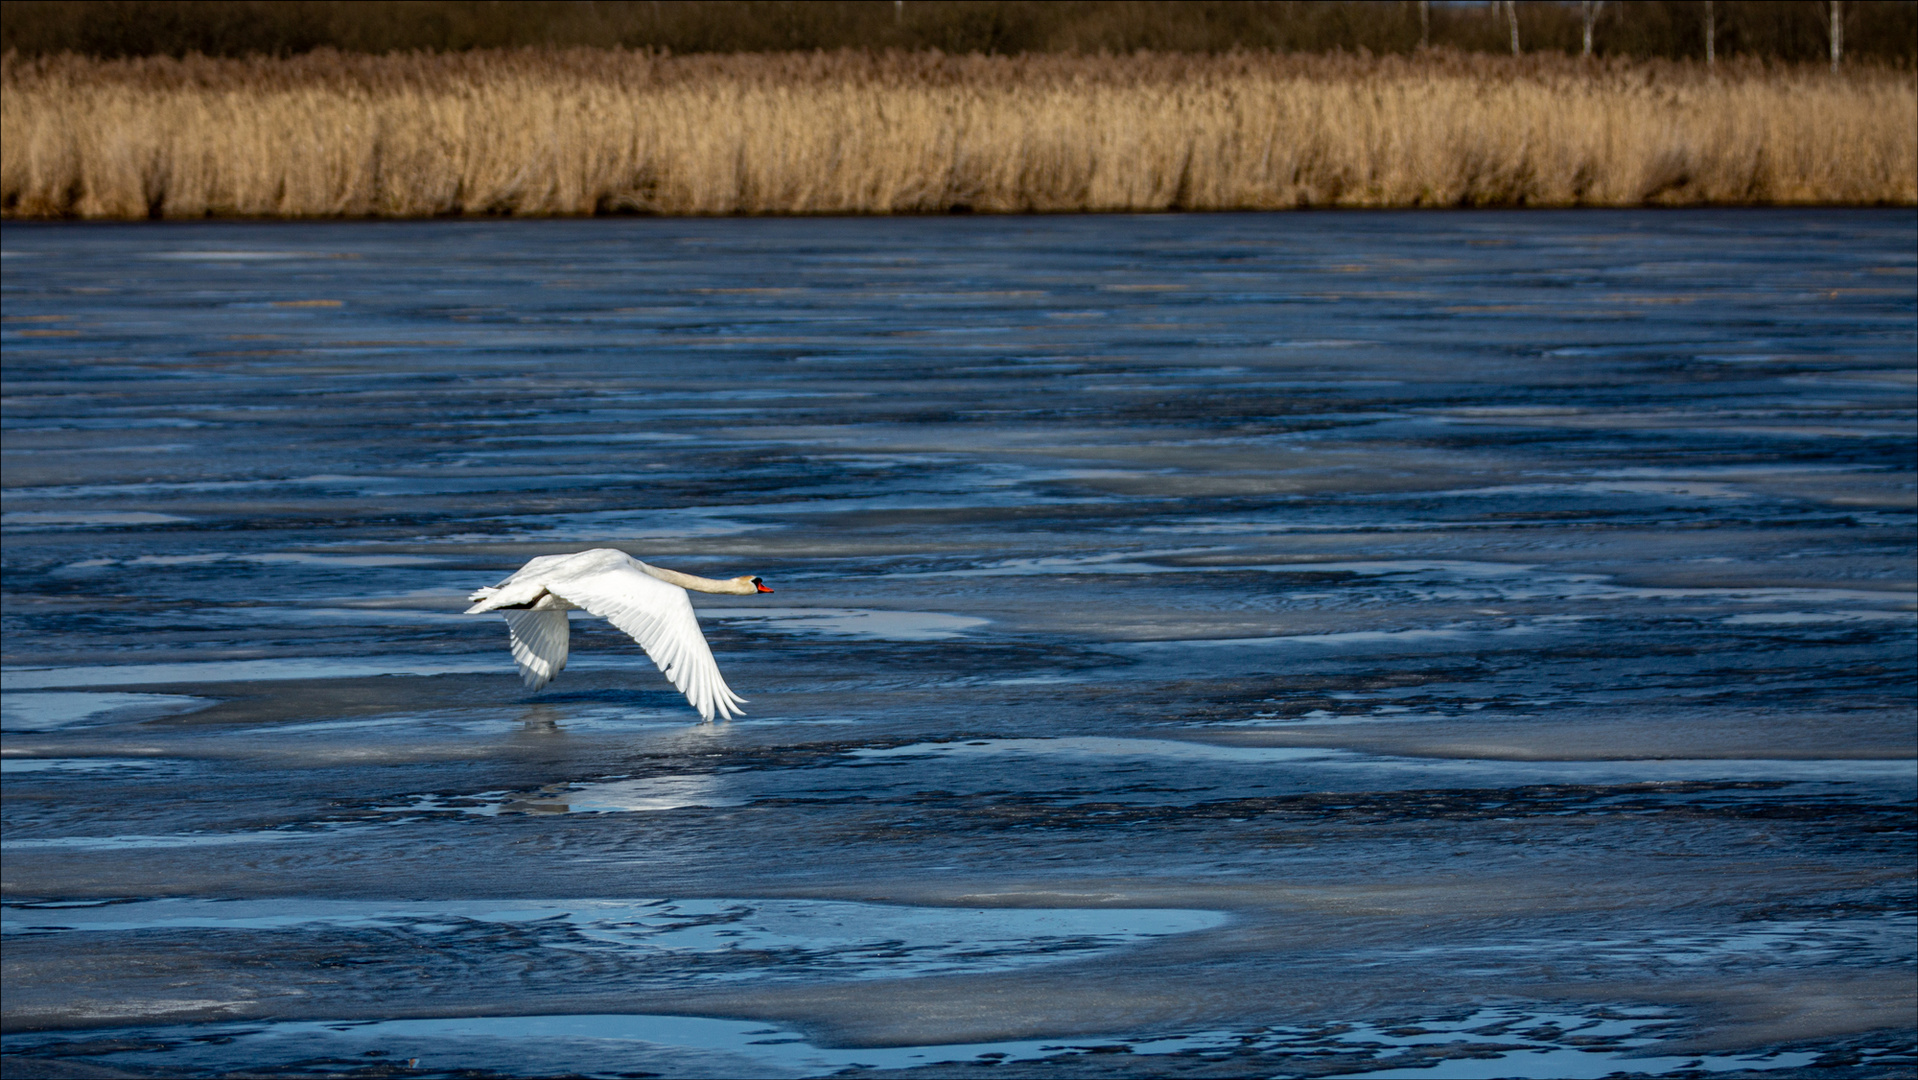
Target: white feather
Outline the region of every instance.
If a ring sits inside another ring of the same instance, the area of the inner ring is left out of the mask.
[[[522,678],[530,689],[538,690],[548,683],[566,666],[569,650],[569,631],[568,616],[565,610],[549,609],[545,610],[508,610],[503,612],[508,622],[512,653],[519,666]]]

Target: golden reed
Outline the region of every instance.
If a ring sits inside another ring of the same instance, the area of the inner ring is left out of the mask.
[[[853,53],[686,56],[580,49],[371,56],[320,52],[283,60],[16,58],[0,60],[0,212],[9,218],[392,217],[504,214],[856,214],[1280,209],[1298,207],[1918,204],[1918,80],[1912,71],[1867,67],[1835,77],[1817,68],[1612,62],[1436,54],[1406,60],[1261,54],[999,57]]]

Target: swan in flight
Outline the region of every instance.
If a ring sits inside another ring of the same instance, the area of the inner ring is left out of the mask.
[[[686,590],[720,594],[749,595],[774,592],[757,577],[748,575],[725,580],[708,579],[648,565],[616,549],[595,549],[572,554],[536,557],[496,586],[478,589],[468,598],[476,602],[465,614],[499,611],[508,621],[513,656],[528,687],[536,691],[552,680],[567,663],[569,646],[568,610],[579,608],[604,618],[633,637],[706,721],[743,715],[743,701],[727,687],[698,625]]]

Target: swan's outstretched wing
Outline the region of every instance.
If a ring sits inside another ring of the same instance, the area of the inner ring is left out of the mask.
[[[566,665],[569,651],[569,625],[566,610],[503,610],[509,626],[512,653],[519,667],[522,678],[530,690],[538,690],[552,680]]]
[[[617,562],[605,560],[576,574],[555,574],[545,579],[546,591],[610,622],[633,637],[672,683],[708,722],[717,714],[726,719],[744,712],[739,707],[743,702],[725,683],[698,624],[686,590],[648,576],[627,558]]]

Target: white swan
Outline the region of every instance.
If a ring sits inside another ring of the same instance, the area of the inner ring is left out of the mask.
[[[477,602],[465,614],[499,611],[508,621],[513,656],[527,685],[535,691],[550,682],[566,665],[569,647],[568,610],[579,608],[606,619],[632,636],[706,721],[743,715],[742,701],[725,683],[698,625],[686,590],[741,595],[773,592],[758,577],[747,575],[723,581],[698,577],[648,565],[616,549],[595,549],[572,554],[535,557],[497,586],[478,589],[468,598]]]

